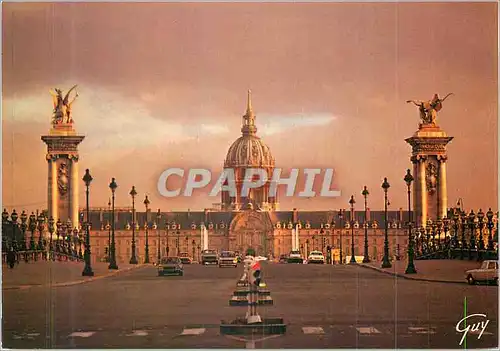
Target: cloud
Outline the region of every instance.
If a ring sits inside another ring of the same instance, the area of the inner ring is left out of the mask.
[[[73,106],[73,114],[75,122],[75,127],[79,133],[93,137],[86,141],[89,148],[104,151],[121,150],[143,148],[198,139],[202,136],[219,135],[230,132],[225,124],[195,123],[198,121],[188,121],[192,123],[169,120],[168,111],[161,115],[153,115],[144,101],[150,99],[151,96],[137,100],[129,99],[113,91],[98,87],[85,86],[78,90],[79,96]],[[32,122],[45,124],[49,126],[52,108],[52,100],[48,93],[5,99],[3,109],[4,119],[13,122],[20,122],[27,123]],[[69,84],[60,84],[62,88]]]
[[[295,128],[306,127],[314,127],[327,125],[337,118],[336,116],[326,113],[315,113],[311,114],[301,113],[285,115],[279,115],[259,114],[258,121],[259,134],[266,136],[285,132]]]

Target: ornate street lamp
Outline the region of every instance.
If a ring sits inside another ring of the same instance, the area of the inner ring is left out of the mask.
[[[144,263],[148,264],[150,263],[149,256],[149,251],[148,232],[149,225],[148,222],[148,215],[149,207],[148,207],[150,203],[148,199],[148,197],[146,194],[145,198],[144,203],[146,210],[146,215],[145,234],[145,259]]]
[[[27,215],[25,211],[23,210],[20,216],[21,222],[21,232],[22,230],[21,247],[24,252],[26,249],[26,236],[27,223],[26,225],[27,219]]]
[[[483,209],[480,209],[477,215],[478,219],[479,233],[479,237],[478,250],[484,250],[485,248],[483,236],[484,220],[485,215],[482,210]]]
[[[442,221],[439,217],[436,221],[437,240],[437,249],[440,250],[441,248],[441,241],[442,225]]]
[[[387,178],[384,178],[384,181],[381,186],[383,188],[385,197],[384,201],[385,209],[384,213],[385,213],[384,219],[385,225],[385,229],[384,250],[384,255],[382,264],[381,268],[391,268],[392,266],[389,260],[389,252],[388,231],[388,226],[387,209],[388,203],[387,194],[389,187],[390,189],[390,184],[388,183]]]
[[[158,240],[157,253],[157,263],[160,264],[161,258],[161,246],[160,229],[161,211],[162,210],[158,209],[156,217],[157,221],[157,236]],[[168,252],[167,255],[168,257]],[[147,197],[146,198],[147,200]]]
[[[185,243],[186,247],[186,254],[189,250],[188,243],[188,238],[186,235],[185,240],[186,245]]]
[[[29,217],[29,221],[28,224],[30,232],[31,232],[30,241],[30,250],[34,251],[36,248],[35,243],[35,239],[34,234],[37,226],[35,213],[33,211]]]
[[[52,216],[49,218],[48,225],[48,229],[50,234],[49,243],[49,256],[51,260],[54,260],[53,249],[53,243],[52,239],[54,231],[55,231],[55,222],[53,217]]]
[[[79,234],[79,232],[77,228],[75,227],[73,230],[73,234],[75,246],[75,256],[76,258],[80,258],[80,255],[77,249],[76,245],[78,245],[80,241]]]
[[[199,262],[201,262],[201,254],[200,249],[201,249],[200,245],[197,245],[198,256],[197,254],[198,263]]]
[[[110,248],[111,246],[111,221],[109,217],[111,216],[111,199],[109,199],[108,204],[108,222],[107,226],[108,232],[108,262],[110,262],[111,252]]]
[[[41,251],[44,249],[43,242],[43,231],[45,227],[45,217],[43,213],[41,213],[38,218],[38,224],[39,236],[38,245],[37,249]]]
[[[409,168],[403,180],[405,181],[407,186],[408,202],[408,262],[407,267],[405,271],[406,274],[416,274],[417,272],[414,265],[414,249],[412,231],[412,223],[411,200],[411,185],[414,180]]]
[[[355,202],[354,197],[352,194],[351,197],[349,201],[351,208],[351,254],[350,264],[356,264],[354,248],[354,206]]]
[[[59,260],[60,256],[59,254],[61,250],[60,243],[60,236],[63,230],[63,225],[60,219],[58,219],[56,223],[56,232],[57,236],[56,247],[56,251],[58,254],[58,258]]]
[[[5,207],[2,213],[2,233],[5,233],[6,229],[7,226],[9,221],[8,222],[9,215]],[[7,241],[7,237],[4,235],[2,235],[2,252],[7,251],[8,246]]]
[[[136,189],[135,191],[135,186],[132,186],[132,188],[129,194],[131,195],[132,199],[132,244],[131,242],[132,250],[132,254],[131,258],[129,262],[131,264],[137,264],[138,262],[136,255],[135,234],[135,226],[136,228],[135,221],[135,197],[137,194]]]
[[[365,238],[364,247],[364,257],[362,262],[364,263],[368,263],[370,262],[368,248],[368,231],[367,210],[367,198],[369,194],[369,190],[368,192],[366,185],[364,188],[361,194],[363,195],[364,199],[364,232]]]
[[[487,250],[492,251],[494,250],[493,241],[493,235],[492,233],[494,225],[493,221],[493,217],[494,215],[490,207],[487,213],[486,214],[487,220],[487,225],[489,232],[488,237],[488,241]]]
[[[476,227],[475,220],[475,215],[473,210],[470,211],[468,219],[469,219],[470,235],[470,243],[469,250],[474,250],[476,249],[475,238],[476,233],[475,231]]]
[[[85,174],[82,180],[84,181],[86,188],[86,236],[84,256],[85,264],[84,270],[82,272],[82,276],[93,276],[94,274],[91,267],[91,258],[90,235],[90,225],[89,202],[89,189],[91,182],[93,179],[90,174],[87,168]],[[69,229],[71,232],[71,227]]]
[[[11,214],[12,234],[12,245],[14,253],[16,257],[16,261],[18,261],[17,258],[17,242],[16,233],[18,225],[17,221],[18,219],[18,215],[15,208]]]
[[[21,219],[22,240],[21,246],[22,246],[24,252],[24,256],[25,262],[28,262],[27,246],[26,234],[27,226],[27,217],[28,217],[24,209],[20,217]]]
[[[115,193],[117,186],[116,181],[115,183],[115,178],[112,178],[112,182],[108,185],[112,192],[112,222],[111,231],[112,229],[111,235],[110,260],[108,268],[109,269],[117,270],[118,268],[116,261],[115,242],[115,220],[114,209],[115,197]]]
[[[458,237],[459,219],[460,218],[458,212],[459,211],[455,211],[453,215],[453,228],[454,232],[453,241],[453,248],[456,248],[458,244]]]
[[[176,234],[177,234],[176,245],[176,255],[180,256],[179,255],[180,251],[180,231],[177,231]]]
[[[71,260],[71,252],[72,254],[71,247],[71,241],[72,227],[72,223],[70,219],[68,219],[66,223],[66,233],[65,242],[67,255],[67,259],[70,258]]]
[[[166,250],[167,258],[169,255],[169,249],[170,251],[169,244],[169,227],[170,225],[168,221],[166,219],[165,223],[166,227]]]
[[[464,257],[464,249],[467,249],[468,247],[465,236],[466,229],[467,223],[467,217],[465,212],[463,210],[460,214],[460,222],[462,231],[461,240],[461,259],[465,258]]]
[[[344,221],[343,223],[344,214],[344,210],[342,209],[340,209],[338,214],[340,221],[340,242],[339,249],[340,251],[339,256],[340,264],[343,264],[343,258],[342,235],[342,231],[344,227]]]
[[[450,248],[451,240],[449,240],[449,236],[448,236],[450,220],[446,217],[444,217],[442,221],[443,223],[443,228],[445,244],[445,249],[449,249]]]
[[[192,258],[194,262],[195,259],[195,245],[196,243],[194,239],[193,239],[191,243],[192,245]]]

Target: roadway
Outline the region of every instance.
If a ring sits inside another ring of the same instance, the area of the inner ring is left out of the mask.
[[[148,266],[119,275],[84,284],[57,288],[38,287],[24,290],[3,290],[3,347],[28,349],[37,348],[245,348],[245,343],[220,335],[219,326],[221,320],[231,320],[245,315],[246,307],[229,307],[228,302],[243,268],[219,268],[215,266],[185,265],[184,277],[158,277],[154,267]],[[467,314],[484,313],[490,321],[480,339],[477,334],[467,336],[467,348],[490,348],[498,346],[498,286],[474,286],[405,280],[357,266],[295,265],[264,263],[263,276],[274,300],[274,306],[258,307],[262,317],[283,317],[288,327],[285,335],[255,343],[258,348],[464,348],[459,343],[462,335],[454,330],[457,322],[464,317],[464,297],[467,297]],[[483,319],[470,319],[469,325]]]

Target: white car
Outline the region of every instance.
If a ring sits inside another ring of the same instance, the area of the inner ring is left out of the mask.
[[[325,258],[322,252],[318,251],[311,251],[308,257],[308,260],[307,260],[309,264],[314,263],[324,264],[325,262]]]
[[[299,250],[292,250],[289,255],[288,258],[287,262],[290,263],[298,263],[302,264],[304,260]]]
[[[477,282],[493,283],[498,286],[498,262],[493,260],[484,260],[480,268],[466,271],[466,278],[469,284],[473,285]]]

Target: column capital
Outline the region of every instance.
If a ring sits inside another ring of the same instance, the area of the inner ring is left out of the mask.
[[[437,159],[440,163],[444,163],[446,162],[448,158],[447,155],[439,155],[438,154]]]
[[[79,155],[77,154],[69,154],[68,157],[69,160],[74,162],[78,162],[79,160]]]
[[[412,163],[426,162],[425,161],[427,160],[427,156],[425,155],[412,155],[410,159]]]
[[[54,154],[48,153],[46,155],[46,160],[49,161],[53,161],[57,160],[58,156]]]

